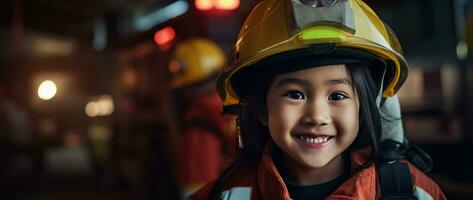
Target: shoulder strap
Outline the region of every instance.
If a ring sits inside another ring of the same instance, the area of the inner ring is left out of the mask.
[[[418,168],[422,171],[426,173],[431,170],[433,165],[433,161],[429,155],[419,147],[412,143],[410,143],[405,137],[402,143],[392,140],[386,140],[382,141],[379,145],[379,154],[381,159],[385,162],[403,159],[407,160]]]
[[[378,178],[381,190],[381,200],[412,200],[417,199],[414,195],[412,177],[409,168],[407,164],[396,161],[390,162],[381,162],[377,163]]]

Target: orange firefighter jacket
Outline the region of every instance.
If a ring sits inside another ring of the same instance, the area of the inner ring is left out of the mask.
[[[214,93],[196,98],[185,114],[185,121],[188,125],[182,137],[180,161],[181,161],[179,172],[184,186],[184,190],[196,191],[193,188],[202,186],[205,183],[217,178],[231,161],[230,153],[236,149],[236,139],[232,139],[230,135],[236,135],[232,129],[236,129],[234,125],[234,118],[230,116],[225,116],[221,114],[223,105],[216,91]]]
[[[227,199],[234,200],[234,199],[243,200],[249,199],[254,200],[260,199],[271,200],[277,200],[281,199],[288,200],[292,199],[286,186],[273,161],[269,150],[271,145],[267,144],[261,160],[257,166],[246,165],[237,170],[227,182],[223,189],[223,199]],[[341,185],[329,196],[324,199],[329,200],[371,200],[380,198],[380,190],[378,186],[376,169],[374,164],[360,170],[360,166],[368,159],[370,148],[363,149],[351,152],[351,177]],[[407,161],[402,161],[408,164],[413,179],[414,189],[414,194],[420,200],[444,200],[446,198],[438,185],[418,169]],[[188,198],[191,200],[206,200],[213,185],[212,181]]]

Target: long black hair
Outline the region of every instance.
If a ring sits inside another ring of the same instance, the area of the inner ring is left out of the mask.
[[[268,128],[258,120],[258,116],[262,116],[266,111],[266,102],[267,92],[274,76],[269,79],[267,78],[261,80],[248,90],[238,107],[237,118],[237,124],[243,147],[240,151],[236,160],[227,168],[216,182],[210,192],[209,199],[221,199],[220,194],[224,185],[236,170],[245,164],[256,165],[261,159],[265,145],[271,139]],[[360,104],[360,126],[358,134],[352,145],[345,151],[349,151],[367,146],[371,146],[372,150],[369,159],[360,167],[367,167],[376,160],[378,152],[378,142],[380,138],[381,130],[381,116],[376,103],[376,99],[380,86],[376,85],[371,72],[367,66],[359,64],[347,64],[347,69],[350,73],[353,82],[353,86],[358,96]]]

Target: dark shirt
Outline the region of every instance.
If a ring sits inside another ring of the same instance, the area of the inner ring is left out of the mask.
[[[287,187],[291,197],[295,200],[322,200],[328,196],[333,192],[344,182],[349,178],[349,173],[345,173],[340,176],[330,181],[323,183],[314,185],[302,186],[296,184],[286,179],[285,178],[285,183]]]
[[[343,174],[336,178],[330,181],[324,183],[313,185],[302,186],[288,180],[287,178],[287,174],[284,167],[282,163],[282,154],[281,150],[277,149],[272,155],[274,161],[278,170],[282,176],[289,192],[291,198],[295,200],[322,200],[327,197],[339,187],[344,182],[349,179],[350,175],[349,170],[346,170]],[[346,164],[347,165],[346,169],[348,169],[350,165],[348,161]]]

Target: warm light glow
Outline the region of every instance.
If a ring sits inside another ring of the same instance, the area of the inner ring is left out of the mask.
[[[98,101],[99,109],[99,115],[104,116],[106,116],[112,114],[114,110],[114,106],[112,98],[110,95],[102,95]]]
[[[112,97],[109,95],[103,95],[99,97],[94,97],[92,101],[91,101],[86,105],[85,110],[86,114],[90,117],[105,116],[111,115],[114,111],[114,105]]]
[[[213,0],[195,0],[195,5],[198,10],[208,10],[212,9],[212,8],[214,5],[215,1]]]
[[[240,1],[238,0],[217,0],[215,7],[218,9],[223,10],[234,10],[238,8],[240,4]]]
[[[100,109],[99,104],[97,102],[93,101],[90,102],[86,105],[85,110],[86,114],[90,117],[94,117],[98,116]]]
[[[38,88],[38,95],[42,100],[46,100],[46,101],[51,99],[56,95],[57,89],[56,85],[53,81],[49,80],[46,80],[42,82]]]
[[[171,61],[169,65],[169,69],[172,73],[176,73],[180,71],[181,67],[180,63],[178,61],[174,60],[172,61]]]
[[[156,32],[154,36],[154,41],[155,39],[156,44],[160,45],[160,46],[168,43],[172,41],[175,37],[175,30],[171,27],[166,27]]]
[[[35,56],[67,56],[72,55],[77,47],[75,43],[70,39],[58,37],[54,37],[42,34],[34,33],[28,36],[28,40],[26,40],[28,48],[27,49],[28,53],[30,53]]]
[[[137,82],[137,78],[138,80],[137,74],[135,70],[131,68],[128,68],[124,70],[122,74],[122,80],[123,84],[126,89],[130,89],[134,88]]]

